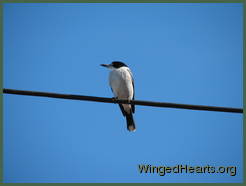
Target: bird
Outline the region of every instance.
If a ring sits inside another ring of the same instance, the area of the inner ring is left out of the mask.
[[[109,74],[109,84],[114,95],[115,100],[116,99],[121,99],[134,100],[135,98],[134,82],[133,75],[130,69],[124,62],[120,61],[114,61],[110,64],[101,64],[101,66],[105,67],[111,70]],[[130,131],[134,132],[136,129],[136,127],[133,116],[133,113],[135,113],[135,105],[133,104],[119,104],[120,109],[123,115],[126,119],[126,122],[128,131]]]

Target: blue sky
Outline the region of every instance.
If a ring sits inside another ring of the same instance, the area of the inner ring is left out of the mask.
[[[227,3],[198,4],[150,4],[40,4],[4,4],[4,88],[109,97],[113,96],[108,85],[108,70],[98,65],[116,60],[124,61],[132,70],[135,79],[136,99],[143,100],[243,108],[243,5]],[[126,124],[118,106],[114,104],[11,95],[4,94],[4,182],[242,182],[243,178],[243,131],[242,114],[136,106],[135,120],[138,130],[134,133],[129,133],[126,129]],[[226,174],[167,174],[163,177],[156,174],[139,174],[138,164],[149,164],[155,166],[174,166],[180,164],[194,166],[237,166],[237,176]]]

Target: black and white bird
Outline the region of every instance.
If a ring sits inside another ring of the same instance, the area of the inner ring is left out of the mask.
[[[134,100],[134,83],[133,76],[131,71],[128,67],[127,65],[120,61],[114,61],[110,64],[101,64],[101,66],[106,67],[111,70],[110,74],[109,75],[109,82],[110,86],[115,98],[117,99],[121,99]],[[135,105],[127,104],[119,104],[119,106],[121,110],[124,117],[126,117],[127,127],[128,131],[135,131],[136,129],[135,123],[133,118],[133,114],[135,111]]]

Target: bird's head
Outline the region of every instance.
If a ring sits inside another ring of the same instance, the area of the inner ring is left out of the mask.
[[[101,64],[101,66],[108,68],[114,70],[112,69],[117,69],[123,67],[127,67],[127,65],[120,61],[114,61],[110,64]]]

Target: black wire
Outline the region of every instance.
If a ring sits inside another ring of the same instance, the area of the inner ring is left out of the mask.
[[[69,99],[75,100],[92,101],[98,102],[113,103],[119,103],[130,104],[146,106],[161,107],[175,108],[182,109],[200,110],[209,111],[227,112],[238,113],[243,113],[243,109],[241,108],[220,107],[212,106],[196,105],[182,104],[163,102],[156,102],[148,101],[134,100],[128,101],[130,100],[120,100],[112,98],[99,97],[91,96],[76,95],[68,94],[50,93],[46,92],[30,91],[21,90],[7,89],[3,89],[3,93],[10,94],[22,95],[35,96],[48,97],[52,98]]]

